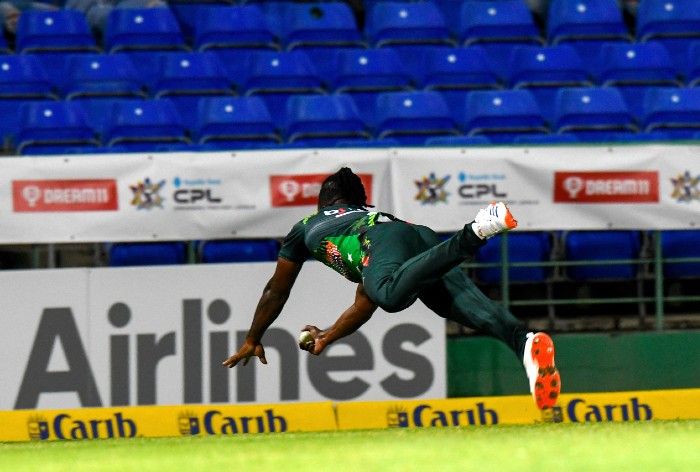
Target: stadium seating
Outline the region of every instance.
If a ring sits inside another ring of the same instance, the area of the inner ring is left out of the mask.
[[[248,61],[249,67],[242,88],[246,96],[255,95],[259,96],[264,100],[272,118],[276,125],[283,129],[286,115],[286,102],[290,96],[298,94],[325,94],[320,78],[308,55],[302,51],[278,52],[266,52],[252,52]]]
[[[375,125],[376,98],[378,94],[393,91],[406,91],[413,90],[411,79],[404,67],[397,52],[392,49],[351,50],[344,50],[338,51],[333,62],[334,66],[332,72],[327,78],[327,89],[336,94],[346,94],[351,95],[356,104],[360,115],[364,122],[371,126]]]
[[[47,71],[63,71],[63,64],[68,54],[91,53],[100,51],[95,37],[91,32],[86,19],[82,13],[75,10],[62,10],[50,11],[30,10],[22,13],[18,21],[15,49],[18,54],[35,54]],[[54,82],[58,85],[62,84],[63,74],[52,74]]]
[[[187,248],[185,242],[150,242],[146,243],[112,243],[107,245],[107,252],[110,266],[114,267],[129,266],[141,266],[183,264],[187,261]]]
[[[0,56],[0,128],[1,132],[0,141],[2,147],[8,150],[14,145],[14,139],[19,129],[19,107],[24,103],[35,101],[58,100],[59,98],[55,91],[54,85],[46,71],[36,56],[28,54],[8,55]]]
[[[93,128],[88,123],[87,116],[79,103],[62,101],[24,102],[19,109],[19,127],[16,139],[17,152],[21,154],[59,154],[78,146],[87,148],[92,147],[98,147],[100,143]]]
[[[197,109],[199,100],[204,97],[219,96],[234,96],[235,93],[224,66],[217,55],[212,52],[181,52],[161,56],[157,74],[154,82],[150,88],[151,95],[155,98],[169,98],[175,105],[187,129],[192,129],[197,119],[196,113],[191,113]]]
[[[677,258],[700,257],[700,247],[697,243],[700,239],[700,230],[683,230],[681,231],[664,231],[660,232],[662,253],[664,258]],[[700,262],[679,262],[677,263],[666,263],[663,268],[664,276],[669,278],[700,277]]]
[[[428,138],[436,136],[455,135],[460,134],[457,124],[453,118],[444,99],[438,92],[430,91],[414,91],[410,92],[388,92],[377,95],[377,122],[375,137],[379,139],[392,138],[399,141],[403,145],[423,145]]]
[[[634,117],[641,118],[644,112],[644,98],[646,93],[650,88],[659,87],[682,87],[684,83],[680,81],[671,59],[665,48],[660,43],[654,42],[633,44],[607,44],[602,47],[598,83],[604,87],[614,87],[622,93],[624,100]]]
[[[687,81],[687,85],[691,87],[696,87],[700,86],[700,40],[692,43],[688,53],[688,67],[686,79]]]
[[[625,260],[638,258],[641,246],[641,236],[638,231],[611,231],[569,231],[563,236],[564,242],[565,257],[567,261],[575,262],[580,261],[600,261]],[[637,276],[637,267],[636,263],[630,263],[591,265],[571,265],[566,270],[567,275],[572,279],[577,281],[615,279],[631,279]]]
[[[700,128],[700,88],[655,88],[647,92],[644,103],[645,111],[642,121],[642,126],[645,132],[664,131],[671,139],[691,139]]]
[[[468,136],[484,135],[495,143],[511,143],[517,135],[528,134],[548,134],[549,130],[531,92],[524,90],[500,90],[496,91],[474,91],[467,95],[464,121],[459,123]]]
[[[550,258],[551,248],[550,234],[544,232],[520,232],[507,235],[508,260],[512,263],[529,263],[548,262]],[[509,267],[508,275],[510,282],[544,282],[550,274],[550,268],[542,266],[531,266],[526,267]],[[502,235],[497,235],[490,239],[489,243],[478,251],[475,258],[475,262],[482,264],[502,263]],[[502,278],[502,271],[500,267],[484,267],[475,269],[475,275],[480,282],[493,283],[500,282]]]
[[[367,13],[366,22],[364,32],[371,46],[375,48],[391,47],[398,52],[406,68],[414,71],[422,65],[421,55],[426,48],[442,47],[449,48],[456,46],[456,42],[453,38],[439,8],[431,2],[408,2],[388,1],[375,3]]]
[[[103,143],[110,147],[118,145],[123,149],[127,149],[131,151],[160,151],[182,149],[182,145],[192,144],[188,132],[174,104],[167,98],[155,100],[115,100],[104,127]]]
[[[298,95],[291,97],[287,103],[286,136],[286,142],[313,147],[323,147],[334,146],[338,140],[351,140],[366,141],[372,138],[358,112],[355,103],[349,95],[343,94],[335,94],[333,95]]]
[[[687,61],[689,48],[692,42],[700,40],[700,8],[695,0],[645,0],[640,3],[637,14],[636,27],[636,41],[643,43],[651,41],[660,42],[668,50],[677,71],[684,75],[686,74],[688,65]]]
[[[109,13],[103,40],[104,51],[111,54],[118,52],[122,52],[129,55],[145,83],[152,83],[157,72],[158,64],[158,53],[189,50],[177,19],[172,11],[167,8],[115,8]]]
[[[602,45],[614,42],[621,43],[630,43],[633,39],[624,21],[622,12],[616,0],[552,0],[550,4],[547,23],[547,42],[552,45],[569,44],[576,49],[589,71],[595,72]]]
[[[461,135],[463,136],[438,136],[427,139],[425,143],[426,146],[439,146],[446,147],[451,146],[455,147],[470,146],[487,146],[491,144],[491,142],[487,137],[482,135],[468,136]]]
[[[536,25],[532,14],[523,1],[519,0],[504,0],[499,2],[488,1],[464,1],[460,11],[460,24],[458,35],[460,45],[465,46],[480,45],[486,50],[498,74],[503,77],[507,76],[509,57],[514,47],[520,45],[544,45],[545,41]]]
[[[472,46],[467,48],[443,49],[442,47],[425,51],[421,77],[415,78],[424,90],[434,90],[440,92],[446,100],[455,120],[460,121],[464,115],[464,108],[467,94],[475,90],[501,89],[502,84],[485,50],[479,46]]]
[[[277,50],[281,49],[262,12],[256,5],[240,5],[238,6],[212,6],[199,9],[196,19],[194,35],[194,50],[203,51],[213,49],[226,49]]]
[[[199,120],[194,129],[194,137],[197,142],[209,149],[253,149],[274,147],[282,142],[281,138],[263,100],[259,97],[215,97],[202,99],[199,103],[198,114]]]
[[[639,131],[638,127],[621,94],[616,88],[562,88],[557,91],[555,115],[553,123],[553,132],[574,134],[581,141],[607,141],[615,138],[619,139],[620,133],[635,133]]]
[[[232,263],[276,261],[279,248],[279,244],[274,240],[210,240],[200,242],[198,249],[199,259],[204,263]]]
[[[520,46],[515,48],[510,58],[509,73],[509,84],[512,89],[527,89],[533,94],[546,121],[552,123],[555,111],[554,105],[557,89],[564,87],[593,87],[592,82],[588,72],[575,49],[568,45],[545,47],[539,46]]]

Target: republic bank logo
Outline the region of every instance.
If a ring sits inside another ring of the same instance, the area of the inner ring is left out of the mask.
[[[439,203],[447,203],[447,199],[449,194],[445,189],[446,184],[450,179],[450,175],[447,175],[439,179],[433,171],[428,176],[424,176],[419,180],[414,181],[417,187],[418,192],[414,198],[424,205],[435,205]]]
[[[139,181],[136,185],[131,185],[130,188],[133,194],[131,205],[140,210],[150,210],[154,208],[163,208],[164,198],[159,194],[166,182],[164,179],[156,183],[151,181],[150,177],[146,177],[143,181]]]
[[[670,196],[680,203],[689,203],[692,201],[700,201],[700,175],[692,176],[690,172],[686,170],[683,174],[680,174],[675,178],[670,179],[673,186],[673,190]]]

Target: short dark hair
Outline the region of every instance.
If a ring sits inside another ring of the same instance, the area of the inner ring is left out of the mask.
[[[319,208],[323,208],[331,205],[341,200],[346,203],[363,207],[372,206],[367,204],[367,197],[365,189],[359,176],[354,173],[349,167],[343,167],[337,172],[327,177],[323,183],[319,195]]]

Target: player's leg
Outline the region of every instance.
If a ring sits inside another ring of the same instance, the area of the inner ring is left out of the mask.
[[[528,331],[525,325],[501,305],[489,299],[466,275],[461,269],[455,268],[434,284],[421,292],[419,298],[433,311],[440,316],[500,340],[510,348],[522,362],[527,375],[531,393],[539,409],[551,408],[555,405],[561,389],[560,375],[554,363],[554,345],[550,337],[545,333],[533,333]]]
[[[401,311],[413,303],[422,289],[429,286],[453,268],[472,257],[485,242],[485,238],[513,228],[517,224],[504,203],[495,203],[480,211],[474,222],[467,224],[463,229],[444,242],[440,242],[438,236],[427,227],[400,222],[382,223],[368,229],[363,238],[363,245],[365,249],[365,261],[363,269],[363,281],[366,290],[371,299],[386,311],[392,312]]]

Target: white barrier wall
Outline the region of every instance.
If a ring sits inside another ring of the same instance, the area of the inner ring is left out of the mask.
[[[204,404],[257,404],[291,402],[442,398],[446,396],[445,322],[419,303],[399,314],[388,314],[379,310],[360,331],[330,347],[323,356],[313,357],[296,346],[299,330],[308,323],[327,328],[354,299],[355,286],[317,262],[308,262],[303,268],[286,308],[264,338],[268,366],[255,361],[229,370],[220,364],[238,349],[249,327],[255,305],[275,266],[271,263],[168,267],[43,270],[2,272],[0,278],[0,410],[21,409],[58,409],[105,406]]]
[[[378,209],[443,232],[456,231],[482,207],[494,200],[508,201],[523,229],[538,230],[630,228],[663,229],[686,229],[700,226],[700,146],[647,144],[626,146],[437,148],[292,150],[215,153],[140,154],[39,158],[5,158],[0,161],[0,243],[65,242],[210,239],[238,237],[283,237],[295,222],[313,212],[318,188],[324,177],[346,164],[362,175],[372,202]]]

